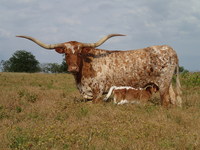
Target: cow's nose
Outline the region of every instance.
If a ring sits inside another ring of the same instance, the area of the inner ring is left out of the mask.
[[[74,65],[75,66],[69,66],[68,69],[69,72],[78,72],[79,71],[79,67]]]

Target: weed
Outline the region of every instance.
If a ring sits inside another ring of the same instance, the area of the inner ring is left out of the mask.
[[[9,118],[9,114],[8,116],[7,113],[3,111],[1,111],[0,114],[0,120],[4,119],[5,118]]]
[[[8,134],[8,138],[10,142],[9,147],[12,149],[20,149],[27,150],[31,149],[34,145],[38,143],[39,139],[31,136],[31,134],[27,132],[23,131],[23,129],[21,128],[16,128],[15,131],[13,131]]]
[[[20,99],[24,99],[23,98],[27,101],[33,103],[35,103],[37,101],[38,97],[38,95],[34,93],[28,92],[29,91],[22,89],[24,90],[20,90],[18,93]]]
[[[87,115],[89,111],[88,112],[88,108],[84,107],[81,107],[78,112],[77,117],[80,118],[87,116]]]
[[[176,147],[175,146],[175,144],[172,139],[168,139],[164,138],[165,139],[161,139],[159,142],[159,145],[164,149],[168,149]]]
[[[64,150],[68,150],[69,149],[69,145],[68,144],[64,144],[63,147]]]
[[[26,137],[22,135],[16,135],[18,136],[14,136],[11,140],[12,141],[10,145],[10,148],[16,149],[14,148],[21,149],[24,144],[27,143],[28,140],[27,137]]]
[[[19,106],[16,107],[16,112],[18,113],[22,112],[22,108]]]
[[[0,120],[4,119],[5,118],[9,118],[9,116],[3,106],[0,106]]]
[[[69,116],[66,112],[61,112],[63,113],[58,113],[56,117],[54,118],[59,121],[63,121],[67,120]]]
[[[39,116],[38,112],[30,112],[32,113],[28,114],[28,118],[31,119],[35,119],[39,118]]]
[[[48,84],[48,86],[47,84],[48,89],[52,89],[53,87],[53,85],[54,81],[52,79]]]
[[[26,98],[28,102],[35,103],[38,98],[38,96],[36,94],[32,93],[27,93]]]
[[[25,90],[22,90],[18,91],[18,94],[20,98],[24,97],[25,96],[27,92]]]
[[[146,112],[151,113],[155,110],[156,110],[157,107],[154,105],[145,105],[145,107],[144,107],[146,111]]]

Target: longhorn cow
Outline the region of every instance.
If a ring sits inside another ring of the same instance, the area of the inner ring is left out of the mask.
[[[46,44],[34,38],[27,36],[16,36],[18,37],[25,38],[34,42],[40,46],[46,49],[52,50],[53,48],[57,52],[65,55],[66,62],[68,66],[68,71],[72,73],[75,79],[77,87],[81,94],[84,98],[93,100],[93,102],[98,102],[101,98],[103,94],[107,92],[113,86],[130,86],[136,88],[144,87],[149,84],[154,84],[158,86],[162,105],[167,106],[171,103],[172,104],[181,105],[181,100],[180,93],[181,95],[180,84],[178,74],[178,58],[176,53],[171,47],[166,45],[158,46],[153,46],[141,49],[134,50],[120,51],[112,51],[100,49],[95,48],[102,45],[105,41],[114,36],[125,36],[121,34],[110,34],[101,39],[95,43],[84,43],[73,41],[63,43],[53,44]],[[176,86],[176,95],[174,92],[172,86],[172,77],[176,68],[177,68]]]

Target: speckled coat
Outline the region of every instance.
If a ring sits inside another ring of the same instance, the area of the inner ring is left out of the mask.
[[[149,84],[152,83],[156,84],[159,88],[161,99],[162,105],[167,105],[170,103],[175,104],[176,99],[169,95],[175,95],[169,93],[169,89],[171,84],[172,77],[176,67],[178,66],[178,58],[176,53],[171,47],[166,45],[160,46],[153,46],[142,49],[135,50],[121,51],[111,51],[91,48],[87,47],[83,48],[79,48],[78,43],[74,44],[65,47],[71,47],[66,49],[65,48],[66,59],[69,69],[74,66],[72,63],[78,64],[78,72],[73,74],[75,78],[77,87],[84,98],[91,99],[94,101],[96,101],[101,98],[103,93],[108,91],[111,86],[130,86],[136,88],[144,87]],[[76,61],[72,60],[72,55],[77,56]],[[77,45],[75,46],[72,49],[72,45]],[[172,86],[171,88],[172,92],[173,92]]]

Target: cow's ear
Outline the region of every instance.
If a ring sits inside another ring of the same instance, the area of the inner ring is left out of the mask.
[[[62,48],[55,48],[55,51],[59,53],[65,53],[65,49],[61,47]]]

